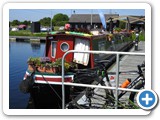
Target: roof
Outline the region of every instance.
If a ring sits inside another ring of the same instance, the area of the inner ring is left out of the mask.
[[[145,16],[128,16],[130,23],[137,24],[139,24],[145,22]]]
[[[120,16],[118,17],[113,19],[113,21],[121,20],[122,21],[128,23],[127,19],[128,17],[128,19],[131,24],[141,24],[145,22],[145,16],[135,16],[130,15],[126,16]],[[106,20],[108,22],[111,20]]]
[[[89,14],[72,14],[69,20],[69,23],[78,23],[76,22],[83,23],[90,23],[91,21],[91,15],[92,17],[92,22],[95,23],[101,23],[101,21],[99,15],[100,14],[91,14],[93,15]],[[104,14],[104,15],[107,21],[110,17],[115,18],[119,17],[119,14]]]
[[[79,32],[75,32],[67,31],[62,32],[60,31],[53,31],[55,32],[51,32],[48,34],[55,35],[61,35],[59,34],[68,35],[74,35],[87,37],[91,37],[93,35],[91,34]]]
[[[27,26],[23,24],[22,24],[17,27],[19,28],[23,28]]]

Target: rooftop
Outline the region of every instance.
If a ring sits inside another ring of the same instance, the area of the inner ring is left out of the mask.
[[[92,22],[95,23],[101,23],[101,21],[99,15],[100,14],[72,14],[69,20],[69,23],[75,23],[79,22],[86,23],[90,23],[91,21],[91,15],[92,17]],[[111,17],[114,18],[118,18],[119,16],[119,14],[104,14],[106,20],[107,20]]]

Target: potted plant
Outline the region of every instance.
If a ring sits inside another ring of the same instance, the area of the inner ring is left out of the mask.
[[[59,72],[58,69],[58,65],[54,62],[51,63],[51,68],[53,73],[58,73]]]
[[[39,67],[38,66],[38,71],[41,72],[46,72],[45,63],[41,63]]]
[[[34,58],[35,65],[36,67],[40,67],[41,65],[41,63],[40,58]]]
[[[34,71],[34,59],[35,58],[31,57],[27,60],[28,65],[28,69],[31,71]]]
[[[54,63],[57,68],[55,69],[57,69],[57,73],[61,73],[62,61],[62,60],[63,59],[60,58],[56,59],[56,61]]]
[[[75,67],[75,64],[73,63],[68,62],[64,61],[64,72],[67,72],[71,69],[69,68]],[[55,64],[58,68],[58,73],[61,73],[62,69],[62,59],[60,58],[56,60],[55,63]]]
[[[34,59],[35,58],[31,57],[27,60],[28,65],[33,65],[34,63]]]

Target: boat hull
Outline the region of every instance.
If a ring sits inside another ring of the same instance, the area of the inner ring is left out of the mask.
[[[30,92],[30,100],[29,100],[27,108],[30,109],[62,109],[62,89],[61,85],[53,85],[41,84],[37,83],[39,84],[34,84]],[[70,86],[65,86],[65,99],[66,105],[70,100]]]
[[[61,75],[56,74],[46,73],[35,72],[35,73],[31,71],[27,70],[23,80],[20,85],[20,90],[24,93],[30,93],[30,97],[27,108],[32,109],[61,109],[62,107],[62,79]],[[70,86],[65,86],[65,101],[67,104],[70,100]],[[65,76],[65,82],[72,82],[73,80],[73,75],[69,73],[68,72]]]

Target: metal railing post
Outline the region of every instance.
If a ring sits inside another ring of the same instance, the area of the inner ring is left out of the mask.
[[[62,58],[62,109],[65,109],[65,94],[64,81],[64,62],[65,56],[68,54],[64,54]]]
[[[116,86],[115,99],[115,109],[117,109],[118,103],[118,94],[119,90],[118,92],[119,82],[119,54],[117,52],[116,59]]]

